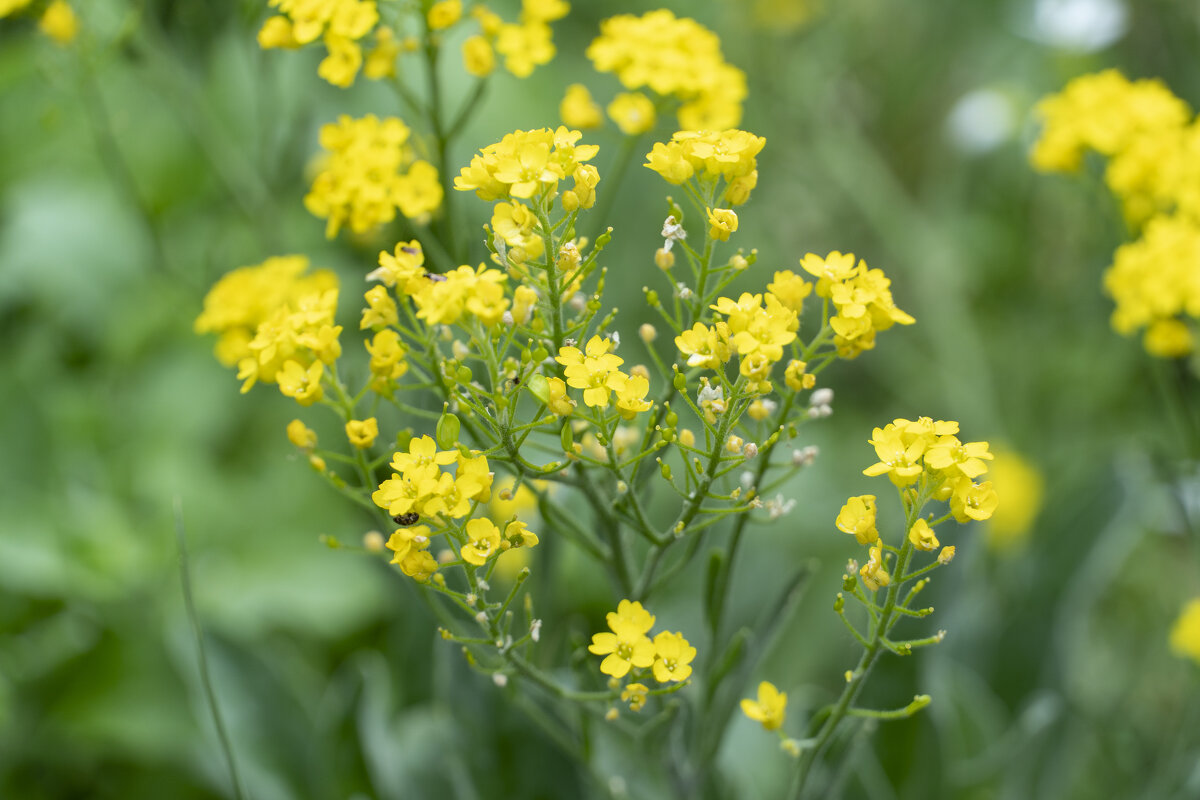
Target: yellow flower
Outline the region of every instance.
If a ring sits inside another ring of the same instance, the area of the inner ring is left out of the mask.
[[[610,631],[594,634],[588,649],[591,653],[606,656],[600,666],[602,672],[615,678],[623,678],[633,668],[649,668],[655,661],[655,646],[646,634],[653,625],[655,619],[638,603],[622,599],[616,612],[611,612],[606,616]]]
[[[991,517],[998,505],[998,496],[990,480],[977,485],[967,478],[963,478],[956,481],[950,500],[950,508],[957,522],[964,523],[970,520],[986,520]]]
[[[1169,641],[1171,651],[1178,656],[1189,658],[1200,665],[1200,596],[1188,602],[1173,625],[1170,632]]]
[[[533,532],[529,530],[525,521],[513,520],[506,525],[503,532],[503,540],[502,545],[503,549],[536,546],[540,541],[538,536]]]
[[[864,470],[863,474],[869,476],[887,475],[896,486],[901,487],[910,485],[918,480],[923,471],[920,461],[928,444],[927,438],[907,436],[904,429],[893,423],[881,428],[875,428],[870,442],[874,447],[880,461]]]
[[[595,335],[587,343],[585,352],[573,346],[563,346],[554,360],[566,367],[564,372],[569,386],[584,390],[584,403],[590,407],[607,408],[610,390],[620,390],[629,379],[617,369],[623,363],[623,359],[609,352],[612,342]]]
[[[427,15],[427,22],[430,29],[436,31],[445,29],[453,25],[461,18],[463,9],[461,0],[438,0],[430,9]]]
[[[480,78],[490,75],[495,68],[495,54],[492,46],[484,36],[474,35],[464,41],[462,47],[462,56],[465,70],[468,74]]]
[[[47,7],[39,22],[39,30],[61,45],[66,45],[73,41],[78,31],[78,20],[70,5],[64,0],[54,0]]]
[[[767,286],[768,291],[773,295],[784,305],[799,314],[801,313],[804,299],[812,292],[813,284],[789,270],[774,272],[774,281]]]
[[[942,471],[955,478],[961,475],[973,480],[988,470],[984,460],[992,460],[993,456],[989,451],[987,442],[975,442],[964,444],[954,436],[943,436],[928,448],[924,455],[925,462],[930,468]]]
[[[890,574],[885,569],[882,560],[882,549],[881,544],[877,544],[869,549],[869,561],[860,568],[860,575],[865,586],[871,591],[875,591],[890,584],[891,580]]]
[[[306,450],[310,450],[318,444],[317,434],[306,426],[300,419],[294,419],[288,425],[286,430],[289,441],[298,448]]]
[[[398,324],[398,310],[395,303],[384,286],[375,286],[363,295],[368,307],[363,310],[359,329],[375,328],[375,329]]]
[[[620,696],[621,701],[628,703],[631,711],[636,712],[640,712],[646,703],[648,689],[645,685],[638,683],[631,683],[624,687]]]
[[[536,66],[544,65],[553,59],[556,51],[551,39],[552,33],[548,25],[537,21],[521,25],[505,24],[500,27],[495,45],[496,50],[505,57],[505,66],[508,71],[519,78],[528,77]]]
[[[840,511],[836,520],[836,525],[839,530],[855,536],[860,545],[868,545],[878,540],[879,536],[876,526],[876,497],[872,495],[862,495],[849,498]]]
[[[915,548],[922,551],[933,551],[939,548],[940,544],[933,530],[924,518],[917,520],[910,528],[908,534],[908,538]]]
[[[736,213],[729,209],[716,209],[708,208],[707,213],[709,228],[709,237],[719,241],[726,241],[732,233],[738,230],[738,219]]]
[[[633,419],[636,414],[648,410],[653,406],[653,402],[644,398],[649,389],[649,383],[646,377],[639,375],[630,375],[616,390],[617,394],[616,405],[622,417],[627,420]]]
[[[780,692],[772,683],[764,681],[759,684],[757,696],[757,700],[742,699],[741,704],[742,711],[749,719],[761,723],[765,730],[771,731],[779,729],[783,724],[785,719],[787,699],[787,694]]]
[[[321,383],[325,367],[320,361],[316,361],[306,368],[296,361],[288,359],[275,377],[281,393],[296,400],[302,406],[309,406],[321,399],[323,395],[323,389]]]
[[[364,343],[370,356],[369,367],[372,377],[369,387],[378,394],[390,395],[393,387],[393,382],[408,372],[408,364],[405,358],[407,350],[401,342],[399,334],[395,330],[387,329],[377,332],[372,340]]]
[[[461,547],[460,553],[465,562],[477,566],[481,566],[485,564],[488,558],[495,554],[501,548],[501,537],[499,529],[487,518],[476,518],[467,522],[465,529],[469,542]]]
[[[552,413],[558,416],[569,416],[577,404],[567,394],[567,385],[559,378],[548,378],[549,398],[546,406]]]
[[[580,130],[586,130],[598,128],[603,125],[603,111],[593,99],[587,87],[582,84],[576,83],[568,86],[559,107],[560,118],[567,127]]]
[[[396,61],[402,50],[400,42],[396,38],[392,29],[386,26],[381,26],[375,31],[376,44],[367,54],[363,70],[364,75],[369,79],[376,80],[396,76]]]
[[[376,417],[371,417],[365,420],[350,420],[344,425],[347,437],[352,445],[359,449],[366,449],[372,447],[379,432],[378,423]]]
[[[654,105],[650,99],[640,92],[619,93],[607,107],[607,112],[610,118],[615,122],[622,133],[628,136],[639,135],[653,129],[656,119]]]
[[[785,371],[785,382],[788,387],[794,391],[798,392],[802,390],[812,389],[815,385],[816,376],[806,372],[807,362],[796,360],[790,360]]]
[[[689,665],[696,655],[696,649],[690,645],[681,633],[671,633],[663,631],[657,634],[654,639],[655,659],[652,666],[655,679],[661,683],[676,682],[686,680],[691,674],[693,668]]]

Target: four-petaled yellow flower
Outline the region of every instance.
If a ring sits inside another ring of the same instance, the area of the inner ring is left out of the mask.
[[[862,495],[849,498],[842,508],[836,520],[836,525],[839,530],[855,536],[859,544],[868,545],[880,538],[876,526],[876,497],[872,495]]]
[[[475,566],[483,566],[487,560],[501,549],[501,532],[489,518],[474,518],[467,522],[465,530],[469,541],[461,547],[460,553],[464,561]]]
[[[366,449],[372,447],[379,432],[378,423],[376,417],[371,417],[365,420],[350,420],[345,425],[345,430],[348,438],[352,445],[359,449]]]
[[[706,210],[709,227],[709,236],[713,239],[720,241],[726,241],[732,233],[738,230],[738,219],[736,214],[732,209],[710,208]]]
[[[586,406],[604,408],[608,406],[610,390],[621,390],[629,379],[618,368],[624,360],[609,352],[613,342],[596,335],[588,341],[585,352],[573,346],[563,346],[554,360],[566,367],[564,372],[569,386],[584,390],[583,398]]]
[[[744,714],[752,720],[761,723],[764,729],[770,731],[779,729],[784,723],[786,710],[787,694],[779,691],[772,683],[764,681],[759,684],[757,695],[757,700],[742,699],[741,708]]]
[[[923,517],[916,521],[909,530],[908,535],[908,539],[917,550],[930,552],[938,549],[940,544],[933,529]]]
[[[636,601],[621,600],[617,612],[611,612],[606,616],[610,631],[594,634],[589,650],[594,654],[606,656],[600,666],[602,672],[615,678],[622,678],[633,668],[648,668],[655,662],[655,646],[647,634],[656,619]]]
[[[681,633],[672,633],[664,631],[657,634],[654,639],[655,659],[653,663],[653,673],[656,680],[662,683],[684,681],[691,675],[692,669],[690,665],[696,654],[696,649],[690,645]]]

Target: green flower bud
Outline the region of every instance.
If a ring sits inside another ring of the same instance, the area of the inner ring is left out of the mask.
[[[524,382],[525,386],[536,399],[543,404],[549,403],[549,388],[548,379],[540,373],[536,373]]]
[[[444,411],[437,423],[435,429],[435,439],[439,447],[443,450],[448,450],[454,448],[458,442],[461,429],[460,419],[452,413]]]

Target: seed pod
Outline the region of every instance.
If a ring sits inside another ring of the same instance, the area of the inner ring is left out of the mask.
[[[443,412],[436,425],[435,436],[438,446],[445,451],[454,448],[458,442],[461,429],[461,423],[457,416],[448,412]]]

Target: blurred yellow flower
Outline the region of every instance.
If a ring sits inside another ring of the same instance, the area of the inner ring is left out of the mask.
[[[64,0],[53,0],[44,12],[39,22],[39,29],[45,34],[61,45],[66,45],[73,41],[78,31],[78,20],[70,5]]]
[[[1200,597],[1196,597],[1187,603],[1171,629],[1169,642],[1172,652],[1179,656],[1188,658],[1200,665]]]
[[[1005,501],[997,507],[986,528],[986,543],[989,549],[996,552],[1014,551],[1024,547],[1043,502],[1044,480],[1040,470],[1016,452],[1000,448],[994,453],[995,457],[988,471],[990,480],[998,495]]]
[[[764,681],[759,684],[757,695],[757,700],[742,699],[741,708],[744,714],[750,719],[761,723],[764,729],[771,731],[779,729],[783,724],[785,719],[787,699],[787,694],[779,691],[772,683]]]

